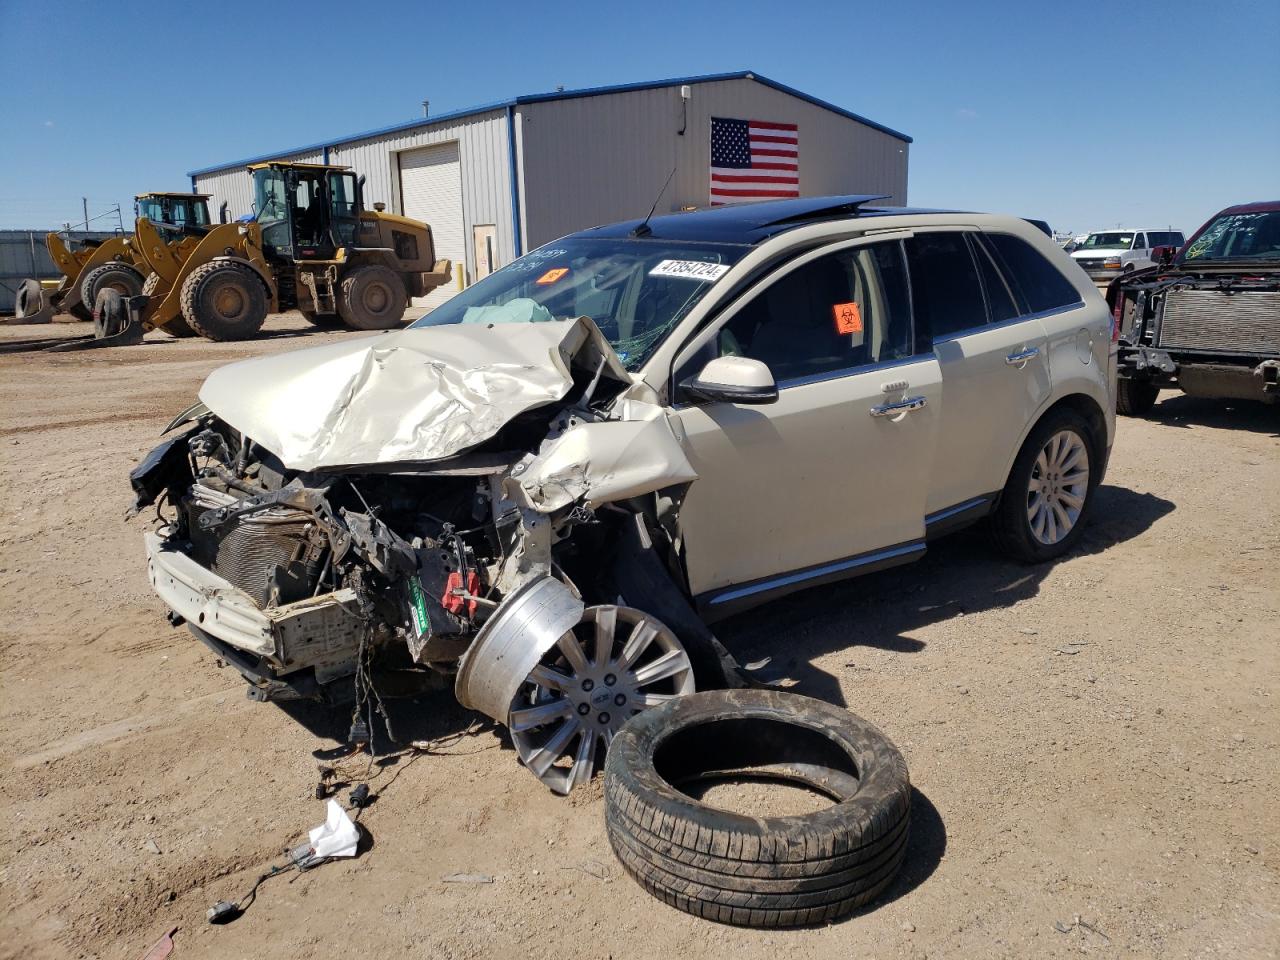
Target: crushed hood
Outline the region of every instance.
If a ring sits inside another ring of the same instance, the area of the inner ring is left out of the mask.
[[[306,470],[439,459],[460,453],[494,436],[505,424],[521,413],[562,400],[572,387],[571,365],[593,373],[604,362],[604,377],[628,385],[632,381],[606,339],[588,317],[571,320],[529,323],[475,323],[416,328],[237,362],[216,370],[204,383],[198,397],[218,417],[279,457],[287,469]]]

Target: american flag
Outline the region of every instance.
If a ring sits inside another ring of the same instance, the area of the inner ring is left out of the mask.
[[[798,128],[796,124],[711,117],[710,203],[715,205],[754,199],[799,197],[798,159]]]

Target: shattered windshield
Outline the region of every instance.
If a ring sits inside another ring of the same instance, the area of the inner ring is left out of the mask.
[[[1082,249],[1122,248],[1127,250],[1131,246],[1134,236],[1133,232],[1104,232],[1089,235],[1081,246]]]
[[[1243,259],[1280,259],[1280,210],[1219,216],[1190,244],[1182,258],[1183,263]]]
[[[412,324],[416,328],[461,323],[527,323],[591,316],[628,370],[637,370],[666,335],[750,248],[742,245],[685,243],[639,239],[569,238],[537,249],[465,290]]]

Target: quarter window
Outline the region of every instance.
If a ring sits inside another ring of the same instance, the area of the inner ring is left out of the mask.
[[[978,274],[963,233],[957,232],[921,233],[905,241],[917,330],[939,339],[960,331],[984,326],[987,322],[987,314]]]
[[[835,372],[868,364],[904,359],[912,355],[910,308],[901,248],[897,242],[875,244],[841,251],[820,257],[778,279],[735,314],[716,336],[715,355],[740,355],[764,361],[778,381]]]
[[[978,264],[986,297],[989,319],[993,323],[1000,323],[1016,318],[1021,312],[1008,283],[998,270],[990,255],[975,238],[973,254]]]
[[[1049,261],[1022,239],[1011,235],[994,233],[986,235],[986,239],[994,249],[1003,269],[1031,312],[1037,313],[1082,303],[1079,291]]]

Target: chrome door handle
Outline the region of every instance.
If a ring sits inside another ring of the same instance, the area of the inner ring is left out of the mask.
[[[872,407],[869,412],[872,417],[890,417],[902,413],[910,412],[924,408],[928,404],[925,396],[917,396],[905,399],[901,401],[882,404]]]
[[[1032,359],[1039,355],[1040,351],[1038,347],[1032,347],[1025,350],[1011,354],[1006,356],[1006,363],[1012,366],[1016,366],[1020,367],[1024,365]]]

